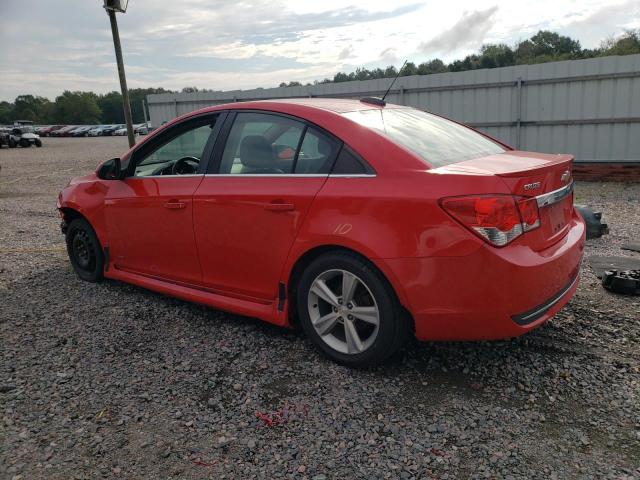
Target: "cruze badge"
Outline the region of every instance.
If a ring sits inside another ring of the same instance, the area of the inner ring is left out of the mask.
[[[566,170],[568,171],[563,172],[560,179],[563,183],[567,183],[569,180],[571,176],[571,175],[570,171]]]
[[[534,183],[525,184],[524,186],[524,190],[526,191],[540,188],[541,184],[541,182],[532,182]]]

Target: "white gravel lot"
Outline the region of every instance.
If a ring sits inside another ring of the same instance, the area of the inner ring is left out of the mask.
[[[384,365],[371,370],[350,370],[325,360],[299,333],[166,297],[117,282],[83,283],[76,278],[67,260],[55,205],[56,195],[71,177],[91,171],[101,161],[121,153],[126,147],[125,137],[44,139],[44,148],[0,150],[0,477],[9,479],[180,478],[412,479],[451,478],[640,478],[640,297],[625,297],[606,293],[585,261],[577,295],[559,315],[537,330],[521,338],[498,342],[413,344]],[[587,242],[586,255],[619,255],[640,258],[640,254],[618,249],[624,241],[640,240],[640,184],[578,183],[575,200],[602,209],[612,234]]]

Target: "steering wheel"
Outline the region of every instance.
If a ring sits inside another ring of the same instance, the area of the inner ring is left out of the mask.
[[[180,175],[191,174],[196,173],[199,165],[200,159],[190,156],[185,157],[181,158],[174,163],[172,169],[172,175]]]

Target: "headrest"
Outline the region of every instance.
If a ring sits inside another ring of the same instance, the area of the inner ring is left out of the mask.
[[[239,153],[240,160],[243,166],[258,169],[263,169],[274,168],[277,162],[275,154],[270,144],[263,136],[257,135],[251,135],[244,138],[241,143]]]

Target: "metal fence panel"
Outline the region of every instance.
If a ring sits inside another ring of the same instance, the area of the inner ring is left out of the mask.
[[[577,161],[640,162],[640,54],[599,58],[419,76],[400,77],[387,97],[388,102],[406,105],[440,114],[476,127],[519,149],[555,153],[567,152],[575,155]],[[390,79],[370,80],[306,86],[247,90],[148,95],[147,99],[152,125],[157,126],[175,117],[203,107],[230,102],[260,99],[312,97],[360,98],[371,95],[382,95],[391,83]]]

